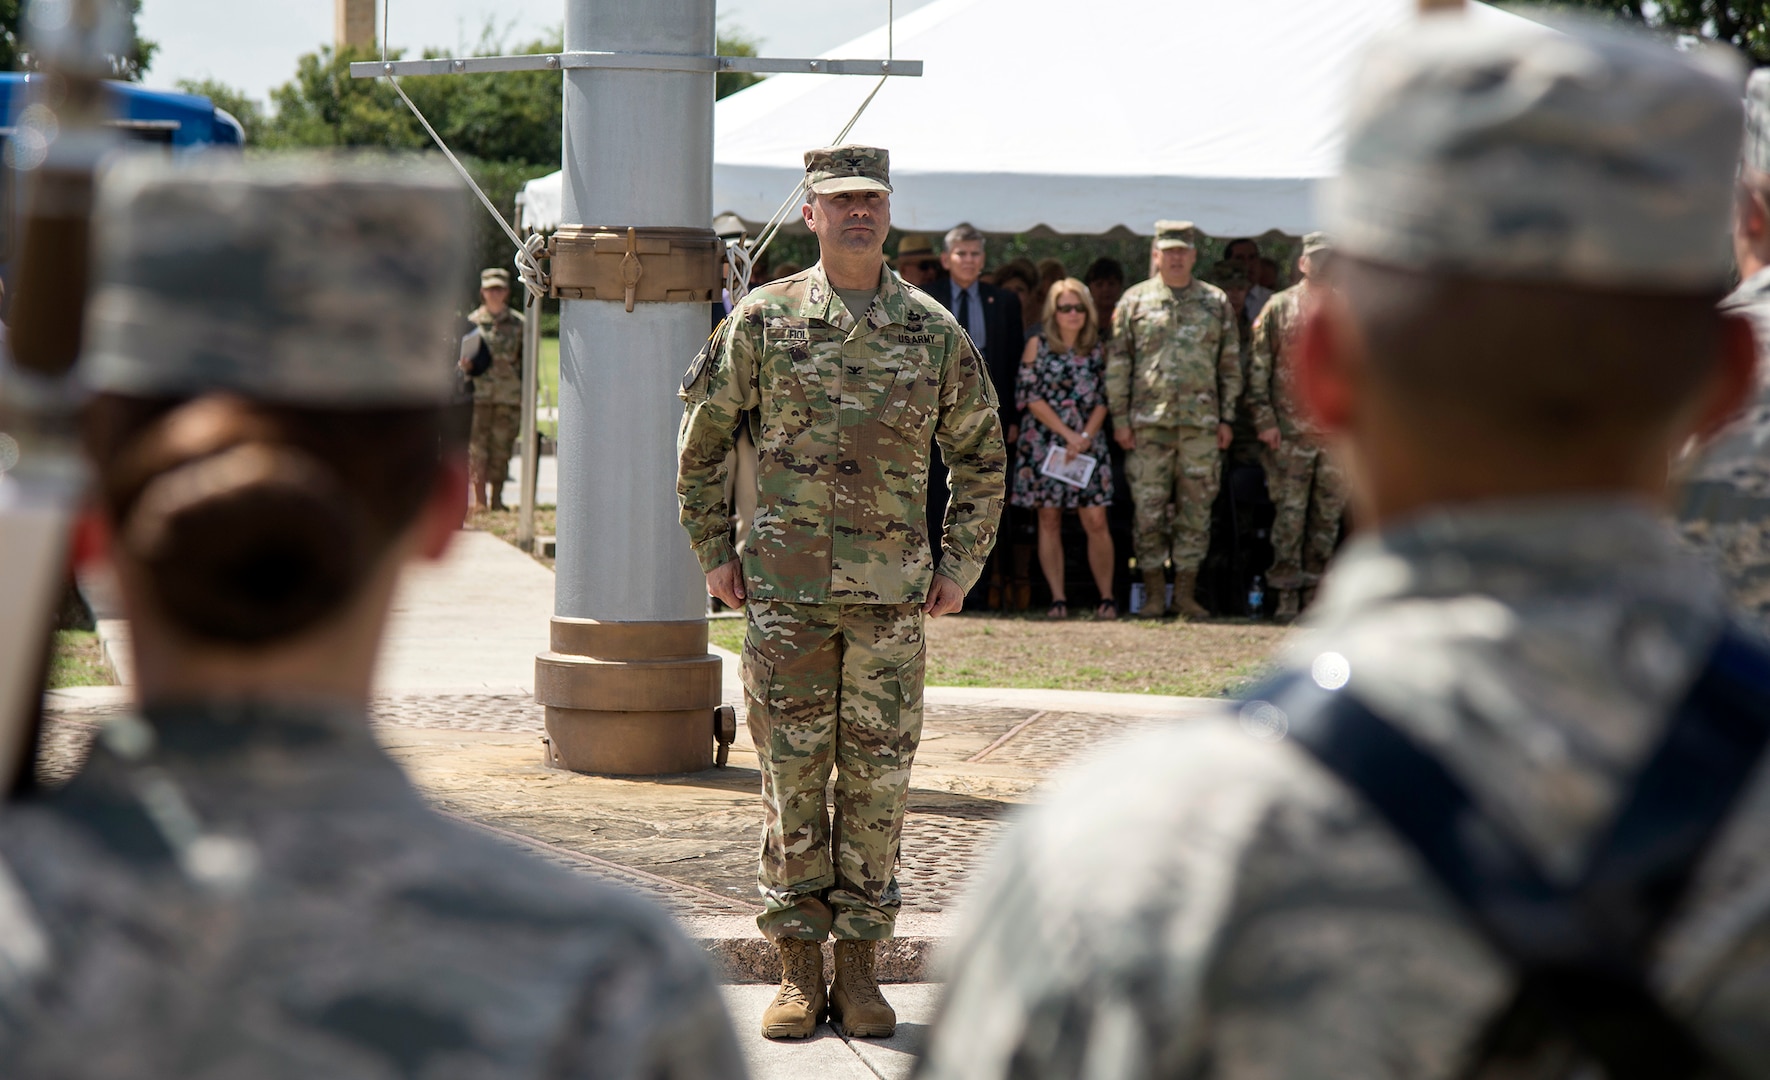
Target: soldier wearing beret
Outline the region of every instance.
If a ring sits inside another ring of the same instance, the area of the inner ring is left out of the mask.
[[[1577,24],[1558,33],[1520,21],[1442,13],[1380,41],[1358,66],[1342,174],[1326,188],[1321,216],[1336,244],[1335,285],[1303,328],[1293,386],[1301,403],[1347,462],[1362,533],[1344,548],[1273,680],[1224,715],[1140,737],[1060,780],[1007,838],[972,895],[921,1075],[926,1080],[1007,1078],[1765,1076],[1770,1053],[1770,778],[1761,767],[1770,714],[1770,656],[1729,614],[1720,583],[1668,525],[1669,463],[1688,438],[1713,431],[1756,390],[1748,327],[1716,308],[1732,269],[1724,245],[1740,139],[1740,69],[1732,60]]]
[[[922,620],[959,610],[995,540],[1004,495],[1005,447],[989,373],[952,315],[885,267],[882,248],[890,223],[888,157],[883,149],[847,146],[808,152],[805,221],[820,243],[820,263],[750,294],[722,326],[685,378],[678,489],[684,522],[713,596],[746,611],[748,631],[741,661],[749,728],[758,751],[766,812],[759,880],[765,907],[758,924],[782,955],[783,983],[761,1022],[769,1038],[809,1036],[826,1009],[850,1036],[888,1036],[895,1030],[895,1014],[877,989],[875,943],[891,936],[901,897],[895,871],[912,764],[921,728],[925,650]],[[735,554],[723,482],[734,431],[750,415],[758,454],[756,516],[740,562]],[[925,524],[931,445],[937,443],[950,474],[940,565],[934,566]],[[820,942],[834,935],[835,972],[826,992]],[[824,798],[835,770],[833,823]]]
[[[472,431],[469,452],[469,479],[475,508],[504,509],[502,493],[513,448],[520,435],[523,380],[522,355],[525,318],[510,307],[510,274],[502,268],[487,268],[480,273],[481,304],[467,318],[476,327],[491,356],[490,369],[474,377]]]
[[[1266,581],[1279,593],[1275,619],[1287,623],[1299,615],[1303,594],[1313,592],[1337,544],[1347,498],[1343,471],[1321,445],[1319,432],[1295,399],[1296,353],[1305,321],[1329,289],[1325,281],[1333,251],[1325,233],[1314,232],[1305,237],[1299,265],[1302,281],[1272,297],[1255,321],[1245,405],[1263,449],[1262,463],[1276,514],[1270,534],[1275,557]]]
[[[1770,453],[1770,365],[1759,364],[1763,384],[1748,411],[1704,449],[1690,468],[1678,510],[1685,534],[1717,561],[1739,607],[1753,614],[1770,630]],[[1736,264],[1743,280],[1722,303],[1722,309],[1746,318],[1753,326],[1761,358],[1770,348],[1770,70],[1758,70],[1748,79],[1744,152],[1738,176],[1732,238]]]
[[[370,733],[371,674],[396,581],[405,564],[440,555],[460,523],[463,446],[442,440],[453,372],[436,354],[465,262],[466,202],[453,176],[407,166],[141,158],[101,178],[94,229],[97,266],[81,364],[92,398],[85,433],[96,482],[92,529],[109,549],[131,627],[140,709],[104,727],[85,766],[68,785],[6,806],[0,829],[0,1071],[12,1077],[213,1078],[562,1077],[741,1078],[744,1067],[703,956],[664,915],[628,894],[541,863],[432,811]]]
[[[1231,425],[1243,390],[1237,318],[1223,290],[1194,276],[1198,235],[1191,221],[1157,221],[1152,277],[1126,291],[1113,312],[1106,370],[1106,387],[1115,440],[1126,452],[1126,472],[1135,512],[1133,546],[1145,592],[1139,617],[1158,618],[1165,614],[1166,576],[1163,567],[1172,557],[1175,610],[1191,619],[1208,615],[1194,597],[1199,568],[1208,551],[1212,508],[1221,482],[1221,461],[1234,436]]]

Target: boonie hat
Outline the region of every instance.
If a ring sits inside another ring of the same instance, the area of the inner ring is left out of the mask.
[[[1733,51],[1706,45],[1683,51],[1620,29],[1570,21],[1553,29],[1521,21],[1441,13],[1376,42],[1358,66],[1342,170],[1324,186],[1321,217],[1342,253],[1393,266],[1486,278],[1609,288],[1698,293],[1723,288],[1733,269],[1726,239],[1741,148],[1743,64]]]
[[[893,190],[889,181],[889,154],[885,149],[856,145],[809,150],[804,156],[808,188],[812,193],[821,195],[870,190],[889,193]]]
[[[468,264],[467,196],[451,172],[419,162],[305,157],[246,160],[216,152],[173,160],[156,154],[124,157],[100,174],[95,194],[93,283],[85,330],[84,378],[95,390],[147,397],[181,397],[226,390],[256,401],[325,407],[419,406],[449,402],[455,383],[451,353],[438,345],[455,337],[455,300]]]
[[[1197,229],[1192,221],[1162,220],[1155,223],[1156,232],[1154,245],[1157,250],[1166,250],[1172,248],[1197,248]]]

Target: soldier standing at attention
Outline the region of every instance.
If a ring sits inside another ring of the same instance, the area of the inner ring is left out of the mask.
[[[488,507],[495,510],[504,510],[502,494],[513,449],[521,430],[523,316],[509,307],[509,272],[501,268],[489,268],[481,271],[480,286],[482,304],[467,317],[478,328],[493,360],[488,371],[474,378],[473,419],[469,458],[470,483],[475,508]]]
[[[87,313],[83,377],[94,390],[84,429],[96,482],[92,529],[111,553],[132,632],[141,709],[106,726],[82,771],[63,788],[24,796],[0,811],[0,1066],[8,1077],[217,1078],[365,1080],[404,1077],[738,1080],[744,1067],[703,956],[666,917],[626,893],[561,871],[435,813],[377,744],[367,721],[372,671],[396,582],[405,564],[440,556],[459,526],[465,470],[461,443],[444,440],[453,373],[437,356],[466,258],[467,204],[453,175],[407,167],[139,157],[102,176],[97,197],[94,292]]]
[[[805,221],[820,243],[820,263],[746,297],[687,374],[679,448],[681,516],[714,597],[746,611],[749,628],[741,659],[749,728],[758,751],[766,811],[759,880],[765,908],[758,925],[782,954],[783,984],[761,1020],[767,1038],[811,1035],[827,1004],[820,943],[834,934],[835,973],[826,995],[830,1014],[850,1036],[889,1036],[896,1016],[879,991],[874,967],[876,942],[890,937],[901,898],[895,872],[910,774],[922,723],[925,618],[959,611],[994,542],[1004,494],[1005,450],[990,374],[951,314],[884,267],[882,248],[890,222],[888,155],[883,149],[849,146],[808,152]],[[756,518],[740,565],[735,556],[722,482],[734,430],[750,413],[759,456]],[[937,444],[951,474],[940,564],[934,567],[924,524],[931,442]],[[832,767],[836,771],[833,826],[824,798]]]
[[[1759,395],[1743,416],[1704,450],[1687,475],[1678,513],[1686,536],[1706,549],[1717,560],[1737,606],[1759,618],[1760,625],[1770,632],[1770,453],[1770,366],[1761,363]],[[1736,187],[1732,237],[1735,260],[1742,282],[1722,303],[1722,309],[1743,317],[1753,325],[1761,359],[1770,349],[1770,70],[1758,70],[1747,81],[1745,147]]]
[[[1298,405],[1295,394],[1296,351],[1305,322],[1328,289],[1325,279],[1333,253],[1325,233],[1315,232],[1305,237],[1299,267],[1304,280],[1272,297],[1255,321],[1245,405],[1264,448],[1262,456],[1270,498],[1277,512],[1270,533],[1275,557],[1266,581],[1279,594],[1274,618],[1288,623],[1300,613],[1304,591],[1312,594],[1334,552],[1347,500],[1344,472],[1320,444],[1320,433]]]
[[[1740,141],[1742,72],[1735,56],[1686,52],[1600,26],[1539,27],[1443,12],[1379,41],[1358,65],[1342,172],[1326,186],[1321,216],[1337,246],[1334,286],[1303,330],[1295,388],[1349,467],[1361,530],[1329,570],[1308,630],[1292,640],[1278,677],[1235,712],[1139,737],[1060,781],[1009,836],[970,898],[943,1010],[930,1035],[923,1080],[1141,1080],[1145,1078],[1770,1077],[1770,777],[1761,766],[1770,726],[1770,655],[1730,617],[1720,583],[1665,522],[1671,460],[1687,439],[1720,427],[1756,390],[1749,327],[1715,308],[1732,271],[1724,244]]]
[[[1224,291],[1193,276],[1198,234],[1190,221],[1156,222],[1155,275],[1125,292],[1113,314],[1106,372],[1106,386],[1115,439],[1127,453],[1126,472],[1135,510],[1133,545],[1145,592],[1138,617],[1159,618],[1166,614],[1164,562],[1173,558],[1175,610],[1190,619],[1209,615],[1194,597],[1199,567],[1208,551],[1212,507],[1221,482],[1221,460],[1233,437],[1231,424],[1241,395],[1242,375],[1236,320]]]

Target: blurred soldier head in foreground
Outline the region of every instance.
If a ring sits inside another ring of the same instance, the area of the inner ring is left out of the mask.
[[[1330,185],[1322,212],[1337,245],[1340,296],[1309,329],[1298,376],[1302,399],[1342,441],[1356,476],[1361,520],[1377,525],[1438,498],[1609,488],[1664,500],[1669,461],[1688,436],[1711,429],[1737,408],[1750,385],[1753,361],[1744,327],[1713,310],[1732,272],[1725,243],[1741,120],[1730,56],[1673,55],[1655,44],[1587,27],[1578,33],[1469,33],[1456,17],[1439,17],[1412,36],[1413,53],[1382,49],[1370,59],[1354,108],[1343,174]]]
[[[441,436],[454,370],[437,352],[465,266],[466,198],[450,175],[397,163],[139,159],[125,161],[100,180],[94,226],[97,263],[82,365],[95,394],[84,432],[97,480],[96,530],[110,550],[131,628],[141,710],[106,727],[83,768],[66,786],[12,807],[0,823],[0,943],[0,1057],[10,1075],[378,1077],[396,1074],[741,1077],[743,1071],[704,961],[659,915],[432,813],[368,730],[370,681],[395,582],[404,563],[441,554],[461,518],[465,464]],[[578,1006],[613,984],[633,1010],[617,1017]]]
[[[1754,1075],[1770,1057],[1764,905],[1741,902],[1770,888],[1770,786],[1761,767],[1770,660],[1731,624],[1719,584],[1664,523],[1669,461],[1690,436],[1714,429],[1751,392],[1754,358],[1746,326],[1715,308],[1731,273],[1725,240],[1741,134],[1740,69],[1733,60],[1582,26],[1559,33],[1475,6],[1465,15],[1436,15],[1382,41],[1360,62],[1342,174],[1329,188],[1321,216],[1335,243],[1334,285],[1304,327],[1295,387],[1351,466],[1362,531],[1344,547],[1273,678],[1218,718],[1143,735],[1054,782],[1006,839],[963,916],[943,1013],[930,1035],[922,1080],[1001,1080],[1005,1077]],[[1734,726],[1754,732],[1740,753],[1681,755]]]

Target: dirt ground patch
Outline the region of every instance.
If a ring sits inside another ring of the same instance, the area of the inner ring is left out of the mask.
[[[928,680],[929,685],[1061,689],[1191,696],[1230,696],[1256,681],[1287,632],[1285,628],[1238,619],[1197,623],[1122,620],[1098,623],[1083,613],[1057,623],[1038,616],[967,614],[928,621]],[[486,531],[515,544],[516,511],[473,511],[465,527]],[[711,642],[733,652],[741,652],[746,623],[740,618],[715,618],[708,623]],[[536,511],[536,535],[554,535],[555,508],[541,505]],[[554,560],[536,555],[537,560],[551,569]]]
[[[1240,621],[1194,623],[1129,620],[1098,622],[1079,617],[1058,623],[1040,618],[1012,618],[978,614],[929,620],[928,683],[933,685],[1042,688],[1191,696],[1226,696],[1237,692],[1258,678],[1287,632],[1283,627]]]
[[[515,508],[500,510],[479,509],[470,510],[463,529],[489,532],[500,539],[514,546],[517,538],[518,513]],[[556,507],[551,505],[537,505],[535,511],[535,536],[548,537],[556,535]],[[554,559],[537,552],[531,553],[536,560],[551,570],[554,566]]]
[[[1284,628],[1248,622],[1160,623],[1131,620],[1103,623],[1080,617],[1057,623],[1040,618],[972,614],[929,620],[928,684],[932,685],[1061,689],[1191,696],[1228,696],[1256,681],[1287,632]],[[746,627],[742,619],[711,619],[710,640],[734,652],[740,652]]]

